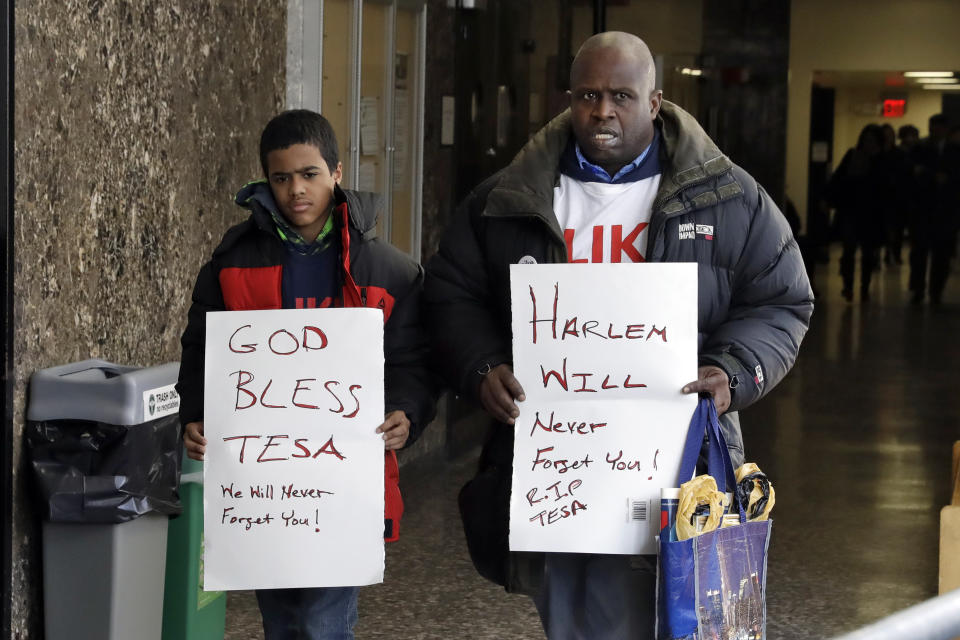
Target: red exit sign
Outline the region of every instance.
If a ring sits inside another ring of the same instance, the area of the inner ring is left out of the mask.
[[[894,118],[899,117],[903,117],[905,113],[906,101],[905,99],[883,99],[883,109],[882,113],[883,117],[889,117]]]

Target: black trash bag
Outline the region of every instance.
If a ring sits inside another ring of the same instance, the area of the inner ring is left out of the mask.
[[[125,522],[150,512],[178,516],[182,511],[178,490],[181,461],[180,424],[177,414],[137,425],[123,426],[83,420],[28,421],[26,435],[36,486],[45,509],[44,518],[52,522],[75,522],[113,524]]]

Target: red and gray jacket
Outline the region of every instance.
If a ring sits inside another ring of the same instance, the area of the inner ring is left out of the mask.
[[[433,417],[435,408],[435,387],[426,366],[427,343],[418,320],[423,273],[419,265],[401,252],[376,238],[375,228],[379,201],[376,195],[335,188],[334,228],[340,241],[340,273],[342,294],[338,303],[345,307],[369,307],[382,309],[384,314],[385,411],[403,410],[412,423],[407,445],[414,441]],[[177,390],[181,398],[180,418],[183,424],[203,420],[205,326],[206,312],[214,311],[282,309],[281,282],[286,249],[277,234],[269,208],[275,206],[267,184],[257,181],[246,186],[237,194],[236,203],[252,211],[248,220],[228,230],[209,261],[201,269],[194,288],[187,326],[182,337],[182,357]],[[389,542],[398,538],[403,505],[398,486],[399,475],[395,451],[385,453],[385,537]]]

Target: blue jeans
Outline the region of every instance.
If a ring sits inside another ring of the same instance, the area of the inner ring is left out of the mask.
[[[265,640],[354,640],[353,628],[357,621],[357,605],[358,587],[260,589],[255,592],[262,617]]]
[[[656,556],[637,556],[561,553],[546,553],[543,585],[534,600],[548,640],[652,640],[654,636],[656,589]]]

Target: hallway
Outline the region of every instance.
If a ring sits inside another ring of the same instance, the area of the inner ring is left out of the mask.
[[[949,498],[950,446],[960,435],[960,391],[957,369],[960,358],[960,283],[955,272],[941,307],[911,306],[906,288],[907,267],[886,268],[874,278],[871,303],[842,301],[835,252],[829,265],[818,265],[817,283],[820,297],[796,367],[780,386],[763,401],[742,414],[747,458],[769,473],[777,491],[768,578],[768,637],[772,640],[819,640],[853,629],[937,594],[939,511]],[[467,555],[456,506],[456,492],[472,472],[475,461],[470,457],[446,464],[412,465],[402,470],[406,504],[401,541],[387,547],[386,583],[361,590],[357,639],[544,638],[529,598],[508,595],[476,574]],[[237,592],[228,596],[227,640],[262,639],[253,593]]]

